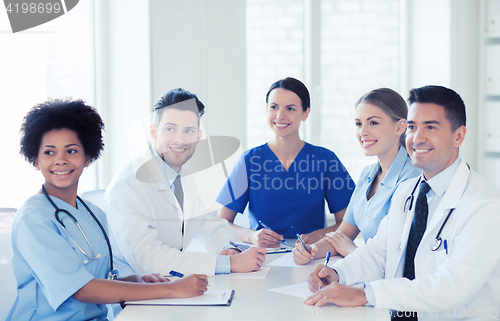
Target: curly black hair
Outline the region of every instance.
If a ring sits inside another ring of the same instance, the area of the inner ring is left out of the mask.
[[[21,127],[20,154],[24,156],[27,161],[34,165],[38,155],[42,138],[44,134],[53,130],[64,129],[74,130],[82,144],[86,156],[89,157],[91,162],[99,158],[101,152],[104,146],[102,132],[104,128],[104,124],[100,116],[94,108],[88,105],[82,100],[66,100],[54,99],[35,105],[24,118]]]

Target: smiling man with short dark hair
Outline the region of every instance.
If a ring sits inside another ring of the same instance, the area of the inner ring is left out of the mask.
[[[230,246],[229,241],[241,242],[226,221],[217,216],[218,209],[204,203],[199,194],[193,176],[181,168],[193,155],[202,134],[200,127],[200,116],[204,114],[205,107],[197,96],[181,88],[177,88],[162,95],[154,106],[154,120],[150,127],[152,144],[145,154],[131,162],[115,176],[105,194],[111,232],[117,249],[115,259],[122,273],[155,271],[167,276],[172,269],[185,274],[196,273],[211,275],[218,273],[247,272],[259,270],[265,260],[266,248],[252,248],[241,253]],[[194,240],[205,246],[207,253],[184,251]]]
[[[406,143],[408,152],[414,165],[422,169],[423,173],[420,177],[403,182],[394,194],[389,213],[383,220],[375,237],[344,259],[327,268],[317,265],[310,275],[309,286],[315,293],[304,302],[321,306],[329,302],[341,306],[362,306],[368,303],[378,308],[393,309],[393,319],[414,320],[444,318],[482,318],[490,320],[498,318],[500,302],[500,238],[494,236],[500,229],[500,191],[473,170],[459,157],[459,148],[465,138],[466,130],[465,106],[459,95],[451,89],[439,86],[427,86],[411,90]],[[345,285],[363,282],[366,286],[362,288]]]

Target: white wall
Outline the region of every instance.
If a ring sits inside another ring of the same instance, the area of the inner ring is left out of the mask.
[[[181,87],[195,93],[206,106],[206,113],[202,120],[207,135],[228,135],[238,138],[244,144],[246,140],[246,124],[244,116],[246,108],[245,85],[245,2],[228,0],[191,0],[187,1],[161,0],[140,1],[124,0],[107,1],[97,1],[97,19],[96,34],[98,38],[97,53],[97,105],[105,121],[107,133],[105,153],[99,164],[99,188],[105,188],[119,168],[130,160],[132,142],[129,136],[132,126],[140,119],[148,117],[157,98],[165,92],[174,88]]]
[[[129,152],[128,132],[131,126],[141,117],[147,114],[151,107],[150,83],[151,74],[149,35],[149,1],[117,0],[96,1],[96,105],[105,123],[106,128],[104,156],[98,161],[98,188],[106,188],[116,171],[130,159]]]
[[[205,105],[206,110],[203,121],[207,135],[227,135],[239,138],[243,144],[246,140],[246,127],[244,119],[246,104],[245,13],[245,2],[228,0],[199,0],[177,1],[152,0],[150,17],[151,47],[152,95],[155,100],[164,92],[177,87],[182,87],[196,94]]]
[[[458,0],[453,0],[452,5],[452,14],[451,25],[453,31],[451,35],[451,88],[455,89],[461,96],[465,103],[467,114],[467,131],[466,138],[460,150],[460,154],[463,159],[467,161],[472,168],[477,171],[479,163],[479,134],[480,130],[479,115],[479,60],[480,44],[479,37],[480,33],[479,20],[479,9],[480,1]]]
[[[228,135],[239,138],[246,150],[246,53],[245,2],[227,0],[151,1],[112,0],[107,2],[97,1],[97,8],[97,106],[101,112],[107,125],[106,148],[103,159],[99,162],[99,188],[105,188],[116,171],[130,159],[128,133],[132,125],[140,118],[149,114],[153,103],[162,93],[176,87],[183,87],[197,94],[208,108],[202,122],[208,135]],[[476,165],[478,75],[478,1],[460,0],[402,0],[404,45],[403,52],[400,93],[406,97],[410,88],[431,84],[437,84],[453,88],[461,95],[467,106],[468,132],[460,154],[474,169]]]
[[[442,85],[453,89],[460,94],[466,105],[467,117],[467,134],[464,143],[460,149],[460,156],[469,163],[473,169],[476,169],[477,159],[478,94],[479,44],[479,1],[459,0],[403,0],[406,14],[405,27],[408,35],[405,53],[407,72],[404,76],[405,87],[402,92],[407,94],[409,89],[426,85]]]

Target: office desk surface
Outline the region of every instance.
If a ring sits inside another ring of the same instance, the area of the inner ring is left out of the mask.
[[[238,279],[209,277],[209,284],[211,289],[235,289],[235,294],[231,306],[217,306],[209,307],[197,306],[191,307],[183,306],[128,306],[117,316],[116,321],[159,320],[215,320],[219,321],[230,320],[240,321],[251,320],[257,321],[266,320],[325,320],[329,319],[370,320],[390,320],[388,311],[371,307],[349,308],[342,308],[331,305],[319,308],[305,305],[302,298],[273,292],[268,289],[306,282],[310,271],[308,267],[288,267],[272,266],[267,275],[264,279]],[[266,263],[270,262],[284,254],[267,254]]]

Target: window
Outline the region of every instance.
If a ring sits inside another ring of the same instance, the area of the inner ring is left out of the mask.
[[[381,87],[388,87],[398,91],[399,85],[399,0],[322,0],[320,16],[309,17],[309,19],[321,19],[320,28],[320,67],[321,81],[319,91],[319,101],[311,101],[311,114],[320,112],[319,143],[315,143],[333,150],[347,168],[353,178],[356,182],[364,166],[376,162],[376,158],[364,156],[355,137],[354,114],[354,104],[360,96],[370,90]],[[304,52],[305,1],[301,0],[282,1],[278,0],[253,0],[247,2],[247,144],[248,149],[263,144],[274,137],[266,123],[265,116],[265,95],[270,85],[277,80],[289,76],[304,80],[305,71]],[[301,131],[301,139],[308,140]]]
[[[25,199],[39,191],[44,179],[34,167],[23,160],[19,153],[19,130],[24,116],[31,107],[50,98],[81,98],[93,106],[95,101],[94,52],[93,1],[80,1],[76,7],[62,16],[43,25],[15,34],[10,33],[10,25],[5,11],[0,10],[0,14],[5,16],[0,19],[0,30],[9,30],[1,34],[0,67],[2,74],[0,78],[0,87],[2,91],[0,98],[0,137],[2,137],[2,156],[0,160],[0,167],[2,171],[2,183],[0,187],[0,207],[20,207]],[[95,170],[92,164],[84,173],[80,182],[80,190],[95,188]]]

